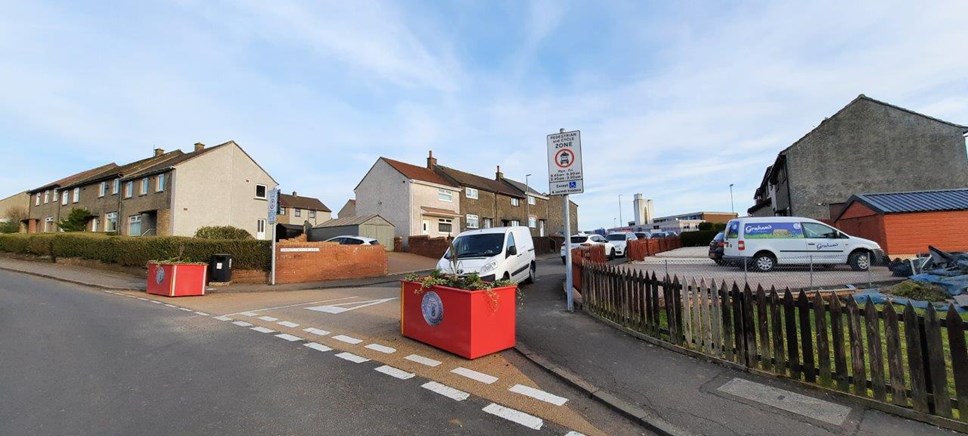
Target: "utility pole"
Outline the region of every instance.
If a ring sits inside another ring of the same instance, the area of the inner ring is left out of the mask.
[[[624,227],[624,223],[622,215],[622,203],[621,198],[622,200],[622,194],[618,194],[619,210],[619,218],[618,216],[619,223],[621,227]]]
[[[733,201],[733,188],[734,184],[732,182],[729,186],[730,190],[731,212],[735,213],[735,209]]]
[[[531,195],[530,197],[529,177],[533,174],[526,174],[526,192],[525,190],[526,198],[526,220],[527,224],[526,224],[529,229],[529,233],[532,233],[530,222],[530,201]]]

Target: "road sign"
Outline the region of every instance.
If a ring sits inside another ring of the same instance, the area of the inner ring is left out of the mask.
[[[268,199],[267,212],[267,218],[268,224],[273,225],[276,223],[276,218],[278,211],[278,206],[279,194],[280,190],[277,189],[269,190],[267,198]]]
[[[551,195],[564,194],[583,193],[583,180],[581,156],[581,147],[580,130],[547,135],[549,179],[549,191]]]

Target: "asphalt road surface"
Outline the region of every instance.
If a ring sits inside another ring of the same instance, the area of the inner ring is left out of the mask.
[[[380,362],[353,363],[307,347],[304,342],[293,342],[239,328],[187,309],[181,311],[80,286],[0,271],[0,434],[98,434],[518,434],[535,431],[481,410],[491,406],[490,402],[474,395],[461,402],[420,387],[427,382],[419,377],[403,380],[375,371]],[[540,433],[565,434],[568,430],[546,421]]]

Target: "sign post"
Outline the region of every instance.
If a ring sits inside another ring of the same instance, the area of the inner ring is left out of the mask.
[[[273,189],[268,192],[267,219],[267,223],[272,227],[271,238],[271,260],[270,281],[270,285],[275,285],[276,261],[276,218],[278,213],[279,197],[280,190],[278,189]]]
[[[583,183],[580,130],[566,132],[562,127],[557,134],[549,134],[547,138],[549,179],[549,195],[563,195],[565,249],[565,254],[567,309],[570,312],[574,310],[573,293],[573,262],[571,250],[570,209],[569,193],[583,193]]]

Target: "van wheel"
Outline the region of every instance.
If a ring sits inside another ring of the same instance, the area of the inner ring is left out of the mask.
[[[532,262],[530,267],[529,270],[529,274],[527,278],[524,283],[528,284],[532,284],[535,282],[536,268],[536,264]]]
[[[870,253],[865,251],[856,251],[849,256],[848,263],[853,271],[867,271],[870,267]]]
[[[761,272],[768,272],[775,268],[776,260],[771,254],[763,252],[765,253],[759,253],[753,257],[752,261],[752,265],[755,270]]]

